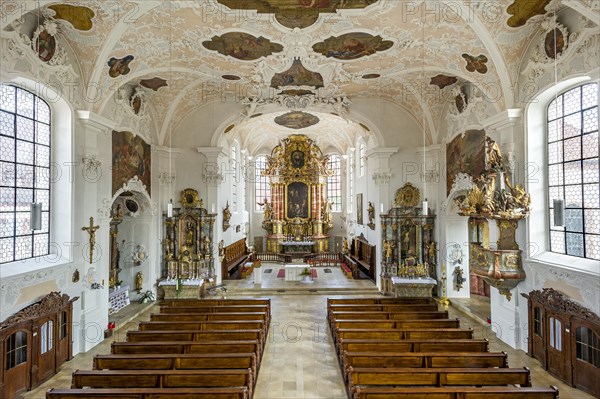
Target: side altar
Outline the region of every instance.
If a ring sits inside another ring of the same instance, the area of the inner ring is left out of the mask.
[[[202,296],[202,291],[206,286],[215,281],[215,267],[213,253],[213,234],[216,214],[209,214],[205,208],[196,190],[189,188],[182,191],[180,199],[181,207],[173,209],[172,216],[167,213],[163,215],[163,221],[164,227],[162,245],[163,260],[161,277],[158,281],[158,299],[197,298]]]
[[[265,198],[259,205],[263,206],[263,219],[262,226],[267,232],[267,253],[300,254],[329,252],[329,232],[332,228],[331,202],[326,198],[327,178],[333,175],[333,170],[329,169],[328,163],[329,159],[313,141],[304,135],[290,135],[272,150],[271,155],[267,157],[267,167],[262,174],[270,179],[271,201]]]

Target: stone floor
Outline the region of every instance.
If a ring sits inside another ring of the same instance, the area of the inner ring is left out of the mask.
[[[326,325],[326,299],[336,295],[322,295],[308,292],[294,295],[272,295],[272,322],[255,390],[254,399],[281,398],[291,399],[300,398],[325,398],[329,399],[346,398],[342,377]],[[462,326],[474,328],[477,337],[484,337],[490,339],[490,350],[495,351],[507,351],[510,367],[528,366],[531,370],[533,385],[539,387],[553,385],[558,387],[561,399],[584,399],[593,397],[568,386],[545,372],[537,361],[527,356],[523,351],[515,350],[498,340],[495,334],[487,327],[469,315],[451,306],[449,312],[451,317],[460,317]],[[107,339],[87,353],[78,355],[72,360],[64,364],[59,374],[36,389],[26,394],[25,399],[41,399],[45,397],[45,391],[51,387],[69,388],[72,371],[76,369],[90,369],[93,356],[98,353],[105,354],[110,352],[110,343],[114,340],[124,340],[127,329],[136,329],[138,321],[147,320],[149,313],[158,311],[157,306],[151,306],[129,321],[129,317],[123,317],[123,323],[113,337]],[[276,281],[277,270],[274,266],[270,276],[263,280],[263,284],[292,285],[301,283]],[[357,283],[357,289],[364,281],[355,281],[348,279],[343,275],[330,277],[351,287],[352,283]],[[319,271],[317,280],[326,281],[329,277]],[[229,291],[229,297],[234,298],[236,289]],[[250,278],[239,284],[253,283]]]

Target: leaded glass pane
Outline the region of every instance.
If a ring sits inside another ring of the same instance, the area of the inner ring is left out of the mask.
[[[34,175],[33,170],[34,170],[33,166],[23,165],[18,163],[17,166],[16,183],[17,187],[29,187],[27,188],[33,187],[33,179]]]
[[[34,101],[34,95],[24,90],[17,89],[17,114],[25,116],[33,119]]]
[[[23,140],[29,141],[33,141],[34,137],[34,125],[33,120],[19,116],[17,116],[17,138]]]
[[[565,186],[565,208],[581,208],[583,204],[582,187],[581,185],[575,185],[571,186]]]
[[[578,111],[581,109],[581,91],[580,86],[576,88],[566,92],[563,97],[564,111],[564,115],[568,115]]]
[[[11,188],[5,187],[0,187],[0,212],[14,212],[15,191]]]
[[[20,188],[16,190],[16,211],[30,211],[30,205],[33,201],[33,189],[22,189]]]
[[[42,189],[49,189],[50,179],[50,169],[47,168],[37,167],[35,169],[36,176],[35,177],[35,188]]]
[[[560,141],[548,144],[548,162],[549,164],[553,164],[561,162],[563,162],[563,143]]]
[[[15,110],[15,87],[6,85],[0,85],[0,109],[8,111],[14,114]]]
[[[587,134],[583,136],[583,158],[598,157],[598,149],[599,145],[598,138],[598,132]]]
[[[583,232],[583,209],[565,209],[565,227],[567,231],[576,232]]]
[[[550,229],[553,230],[565,230],[565,227],[563,226],[556,226],[554,223],[554,209],[549,209],[549,221]]]
[[[570,233],[566,232],[566,238],[567,254],[582,257],[584,256],[584,252],[583,248],[584,242],[584,238],[583,234]]]
[[[564,123],[563,127],[564,131],[564,138],[567,138],[581,135],[581,114],[577,113],[564,118]]]
[[[41,224],[41,228],[40,230],[36,230],[35,233],[47,233],[49,230],[49,213],[47,212],[42,212],[41,216],[42,216]]]
[[[37,120],[46,124],[50,124],[50,110],[48,105],[42,100],[37,97],[36,100],[36,116]]]
[[[50,144],[50,126],[42,123],[37,123],[36,126],[36,141],[41,144],[48,145]]]
[[[553,142],[559,140],[563,138],[562,131],[562,120],[559,119],[548,123],[548,142]]]
[[[32,239],[32,235],[25,235],[27,236],[15,237],[15,260],[30,258],[33,256]]]
[[[34,256],[40,256],[48,254],[49,247],[48,246],[48,234],[35,234],[34,237]]]
[[[31,233],[30,224],[30,212],[16,212],[16,236],[20,236]]]
[[[564,166],[564,184],[577,184],[581,183],[582,179],[581,161],[577,161],[575,162],[571,162],[563,164]]]
[[[563,116],[562,98],[558,98],[558,99],[552,101],[549,106],[548,109],[548,120],[553,120],[562,116]]]
[[[12,237],[14,234],[14,224],[15,222],[14,217],[14,213],[6,213],[2,212],[0,215],[0,237],[4,238],[8,237]]]
[[[15,139],[8,137],[0,136],[0,160],[14,162],[15,156]]]
[[[585,211],[585,229],[587,233],[600,234],[600,210],[595,210],[591,209]]]
[[[555,165],[550,165],[549,168],[549,185],[554,186],[560,185],[564,184],[563,175],[563,166],[562,164],[559,164]]]
[[[26,164],[33,165],[34,161],[34,143],[18,140],[17,141],[17,147],[16,151],[17,158],[17,162]]]
[[[15,125],[14,127],[15,119],[14,114],[9,113],[0,111],[0,134],[8,136],[14,137]]]
[[[45,167],[49,167],[50,157],[50,148],[46,146],[40,145],[36,145],[35,148],[36,165]]]
[[[554,252],[561,253],[565,254],[565,233],[563,232],[554,231],[550,231],[550,237],[551,251]]]
[[[578,159],[581,159],[581,139],[578,135],[577,137],[565,140],[564,141],[564,161],[570,161]]]
[[[584,206],[587,208],[600,208],[599,193],[599,184],[587,184],[583,186],[584,190]]]
[[[5,263],[13,260],[14,237],[11,237],[7,238],[0,238],[0,262]]]
[[[589,159],[583,160],[583,182],[588,183],[599,182],[599,170],[598,157],[593,159]]]
[[[586,244],[586,258],[596,259],[600,260],[600,235],[586,234],[585,238]]]
[[[42,205],[42,211],[48,211],[49,209],[49,191],[47,190],[46,190],[39,189],[35,190],[35,202],[43,204]]]
[[[583,131],[584,133],[596,131],[598,130],[598,108],[593,108],[583,112]]]
[[[598,84],[589,84],[582,87],[582,93],[583,91],[582,100],[582,104],[583,108],[598,107]]]
[[[11,163],[4,162],[0,162],[0,185],[7,186],[15,186],[15,164]]]
[[[559,187],[549,187],[549,203],[548,205],[551,209],[554,205],[552,200],[564,199],[564,195],[563,194],[564,190],[562,186],[557,186]]]

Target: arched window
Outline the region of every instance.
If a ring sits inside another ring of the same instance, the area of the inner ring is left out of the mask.
[[[51,115],[49,105],[43,100],[29,91],[10,85],[0,85],[0,264],[49,254],[50,198]],[[30,230],[30,207],[31,203],[42,203],[41,230]]]
[[[560,95],[549,104],[547,111],[547,131],[548,197],[550,228],[549,251],[558,253],[592,259],[600,259],[600,219],[598,137],[598,83],[591,83],[572,88]],[[554,225],[554,206],[560,204],[560,200],[564,206],[564,226]]]
[[[341,158],[338,154],[334,154],[329,157],[328,165],[329,169],[333,170],[334,174],[327,179],[327,196],[330,201],[332,201],[332,205],[331,210],[338,212],[342,210],[342,201],[341,178]]]
[[[232,198],[232,209],[237,212],[237,201],[238,203],[237,194],[237,172],[238,168],[237,161],[237,147],[234,145],[232,145],[231,148],[230,158],[232,174],[232,194],[231,192]]]
[[[262,207],[257,203],[262,203],[266,197],[270,204],[271,201],[271,196],[269,178],[262,175],[262,171],[266,170],[267,162],[266,156],[262,155],[256,157],[254,161],[255,180],[255,210],[260,211]]]
[[[360,142],[359,147],[359,176],[363,177],[365,173],[366,157],[365,148],[365,144]]]
[[[354,185],[355,165],[354,148],[348,154],[348,171],[349,169],[348,178],[348,192],[349,196],[348,207],[348,213],[353,212],[354,202]]]

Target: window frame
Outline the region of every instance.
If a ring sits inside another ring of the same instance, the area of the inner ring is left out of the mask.
[[[598,261],[600,257],[594,259],[588,245],[594,235],[595,241],[600,243],[600,234],[591,232],[586,214],[600,213],[600,203],[593,207],[586,199],[586,189],[598,185],[599,181],[586,181],[586,161],[598,162],[598,153],[594,156],[585,156],[585,139],[598,134],[598,103],[584,108],[584,91],[586,87],[595,86],[598,91],[598,82],[585,82],[562,91],[549,101],[545,110],[545,152],[546,160],[545,165],[547,177],[545,183],[547,187],[546,193],[548,226],[547,235],[547,249],[551,253]],[[564,199],[565,226],[554,226],[553,221],[554,208],[552,203],[553,199]],[[565,98],[576,91],[579,102],[575,111],[565,112]],[[596,130],[585,131],[585,113],[592,113],[596,110]],[[567,203],[568,191],[579,188],[581,204]],[[567,121],[575,119],[579,124],[579,131],[565,137],[567,130]],[[569,245],[569,238],[573,239],[578,237],[582,240],[580,247],[573,242]],[[558,137],[550,137],[551,126],[556,126]],[[567,154],[578,147],[578,154],[565,160]],[[567,178],[575,170],[579,175],[573,180],[568,182]],[[577,222],[577,218],[581,222],[579,232],[573,221]],[[551,162],[551,153],[553,148],[557,154]],[[562,240],[554,242],[553,236],[562,236]],[[567,169],[570,165],[574,166],[569,174]],[[581,255],[575,252],[577,248],[581,248]],[[557,174],[560,178],[558,182],[554,181]],[[552,176],[550,170],[555,170]],[[573,219],[568,220],[571,214]],[[553,241],[556,246],[553,249]]]
[[[348,178],[348,210],[347,208],[348,213],[352,213],[354,208],[354,193],[355,163],[355,159],[354,148],[348,153],[348,171],[349,169]]]
[[[13,205],[11,211],[2,211],[0,214],[13,214],[12,236],[4,236],[0,240],[12,240],[12,254],[4,260],[0,259],[0,266],[6,264],[48,256],[51,252],[52,193],[52,164],[53,142],[52,138],[53,126],[53,109],[47,101],[27,88],[10,83],[0,83],[0,87],[14,88],[14,110],[0,106],[0,113],[5,114],[13,118],[13,135],[3,134],[0,130],[0,139],[12,140],[14,144],[14,153],[11,160],[7,158],[1,161],[5,164],[13,164],[13,184],[5,184],[0,178],[0,185],[8,195],[12,190]],[[30,212],[19,207],[18,193],[22,192],[31,191],[31,203],[41,202],[46,206],[42,208],[42,230],[30,230],[25,234],[19,234],[19,217],[23,223],[29,223]],[[31,147],[31,164],[19,158],[19,143]],[[19,180],[19,170],[26,170],[28,167],[31,171],[31,184],[25,186]],[[31,138],[23,137],[19,121],[24,123],[31,122]],[[19,104],[19,98],[31,97],[32,110],[28,113],[24,109],[28,104]],[[29,248],[20,251],[28,253],[23,256],[19,254],[19,240],[26,241],[30,239]],[[39,128],[47,128],[47,140],[40,139]],[[39,110],[40,104],[47,109],[47,116],[42,115]],[[45,147],[48,156],[41,159],[39,154]],[[45,245],[40,245],[39,240],[45,241]],[[46,195],[45,201],[40,195]]]
[[[342,212],[342,175],[341,171],[342,159],[339,154],[330,154],[328,162],[328,168],[334,170],[334,175],[327,178],[327,198],[333,202],[331,208],[332,212]]]
[[[231,193],[232,197],[232,209],[237,212],[238,206],[237,183],[237,174],[238,170],[237,163],[238,159],[237,148],[237,144],[234,143],[231,147],[230,152],[230,161],[232,173],[232,181],[231,185],[232,191]]]
[[[359,143],[359,150],[358,148],[359,154],[358,153],[359,162],[359,177],[363,177],[365,175],[366,163],[366,146],[363,142]]]
[[[253,159],[254,171],[254,198],[255,202],[254,211],[257,212],[262,212],[263,208],[262,206],[257,203],[264,201],[265,197],[271,204],[271,191],[269,178],[262,175],[261,171],[266,170],[267,162],[267,155],[258,155]]]

